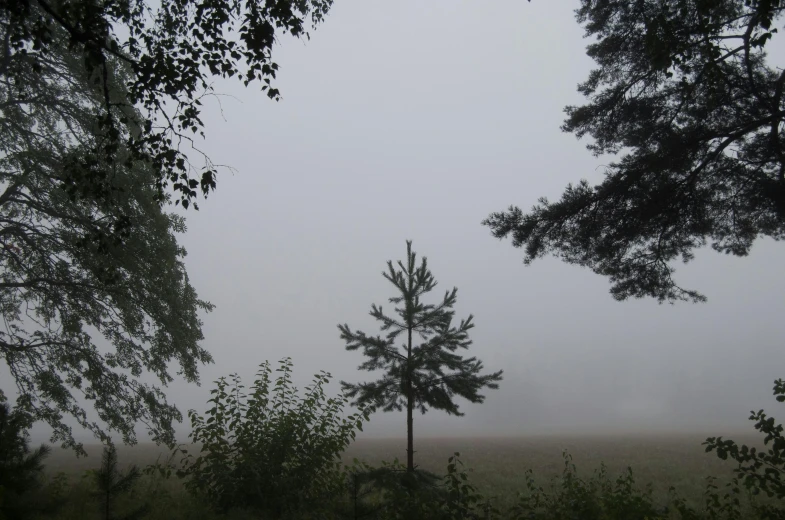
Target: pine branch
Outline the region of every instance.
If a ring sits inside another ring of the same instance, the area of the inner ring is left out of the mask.
[[[133,465],[128,469],[126,473],[117,480],[113,487],[112,493],[116,495],[124,493],[132,488],[134,484],[141,476],[141,472],[137,466]]]
[[[361,406],[370,405],[376,408],[381,408],[385,411],[400,411],[404,408],[400,397],[400,380],[388,378],[374,382],[365,382],[356,384],[352,384],[345,381],[341,381],[342,389],[348,397],[353,399],[352,406]]]
[[[394,327],[398,330],[392,332],[391,334],[397,335],[406,328],[406,325],[395,320],[384,314],[381,306],[377,306],[374,304],[372,304],[372,308],[370,315],[383,323],[381,330],[384,331]]]
[[[386,340],[378,336],[374,337],[368,336],[360,330],[352,333],[348,325],[338,325],[341,332],[341,339],[347,342],[345,349],[352,351],[362,348],[365,355],[374,358],[378,358],[381,354],[388,362],[391,358],[400,360],[405,359],[395,348],[390,348],[391,344],[390,340]]]

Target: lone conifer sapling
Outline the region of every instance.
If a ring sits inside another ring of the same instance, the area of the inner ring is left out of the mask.
[[[382,274],[396,289],[399,294],[388,299],[394,306],[394,314],[384,314],[382,307],[373,303],[370,314],[381,323],[381,330],[386,336],[369,336],[360,331],[352,331],[347,324],[338,326],[348,351],[361,350],[368,359],[359,366],[359,370],[384,371],[382,378],[376,381],[353,384],[342,381],[343,388],[356,405],[371,405],[386,411],[402,411],[405,407],[407,414],[407,472],[414,472],[413,427],[413,412],[416,407],[423,414],[430,408],[444,411],[451,415],[462,416],[454,397],[459,396],[473,403],[482,403],[486,397],[479,392],[484,388],[497,389],[502,378],[502,371],[482,375],[483,363],[475,357],[466,358],[456,353],[460,349],[468,349],[472,343],[468,333],[474,327],[472,314],[455,327],[452,323],[458,288],[446,292],[438,304],[425,304],[420,299],[435,288],[437,283],[428,267],[425,256],[416,266],[416,253],[412,251],[412,241],[407,241],[407,264],[399,261],[396,268],[391,260],[387,262],[387,271]]]

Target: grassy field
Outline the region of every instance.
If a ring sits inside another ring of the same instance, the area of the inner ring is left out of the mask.
[[[486,496],[496,496],[499,506],[510,506],[518,491],[524,490],[524,472],[531,468],[539,485],[547,486],[551,478],[561,474],[564,465],[561,451],[567,450],[573,457],[579,476],[589,476],[604,462],[613,478],[632,466],[636,480],[641,486],[651,482],[656,497],[665,501],[669,486],[675,486],[680,494],[697,506],[702,500],[706,476],[729,477],[734,467],[732,462],[722,461],[714,454],[706,454],[701,443],[707,436],[695,435],[670,435],[646,436],[613,436],[488,438],[464,439],[459,438],[423,439],[415,445],[417,463],[423,468],[442,474],[445,470],[447,459],[453,452],[459,452],[472,480]],[[373,464],[396,457],[405,462],[405,441],[397,439],[384,440],[365,440],[355,443],[347,452],[347,457],[355,457]],[[756,444],[758,439],[736,437],[737,442]]]
[[[459,451],[472,480],[485,495],[494,497],[497,505],[505,508],[514,502],[517,492],[524,489],[524,472],[531,468],[539,485],[548,486],[551,478],[560,474],[563,468],[562,451],[566,449],[572,455],[580,476],[590,476],[604,461],[613,478],[631,465],[637,482],[642,486],[651,482],[658,501],[665,501],[669,486],[675,486],[680,495],[696,506],[701,504],[707,476],[712,475],[723,480],[731,475],[733,463],[721,460],[714,454],[706,454],[701,444],[706,436],[681,434],[649,436],[553,436],[506,438],[429,438],[416,440],[416,462],[423,468],[443,475],[449,455]],[[374,465],[397,458],[405,462],[405,439],[364,439],[356,442],[346,452],[345,459],[348,463],[355,457]],[[74,476],[99,466],[101,446],[87,446],[89,457],[78,459],[69,451],[54,450],[47,463],[47,473],[54,474],[61,472]],[[132,447],[122,447],[118,450],[121,463],[144,465],[154,462],[159,455],[166,455],[165,449],[149,444]],[[758,445],[759,437],[747,438],[736,436],[735,441]]]

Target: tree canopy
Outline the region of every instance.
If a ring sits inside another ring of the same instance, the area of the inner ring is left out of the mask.
[[[67,422],[67,415],[106,442],[109,429],[121,434],[124,442],[134,443],[136,423],[144,423],[155,441],[173,443],[173,422],[183,418],[159,387],[139,381],[145,371],[164,385],[171,381],[173,368],[188,381],[198,381],[198,365],[212,361],[210,354],[199,345],[203,338],[199,313],[213,307],[199,298],[190,283],[182,261],[186,251],[176,243],[176,233],[185,232],[184,218],[161,211],[156,169],[146,162],[125,160],[134,153],[120,143],[109,158],[93,153],[107,138],[107,128],[96,122],[106,108],[106,88],[113,120],[126,122],[120,130],[122,136],[134,136],[143,117],[122,101],[130,69],[121,58],[107,57],[105,83],[96,83],[82,65],[84,54],[65,45],[51,45],[46,53],[20,52],[4,64],[15,72],[0,76],[0,310],[4,325],[0,332],[0,358],[6,363],[18,391],[17,406],[53,427],[53,440],[80,449]],[[91,172],[100,171],[102,188],[72,191],[62,181],[63,172],[82,177],[82,186],[91,185]],[[90,402],[100,421],[90,418],[81,403]],[[53,40],[66,38],[63,31],[53,27]]]
[[[578,90],[589,100],[584,106],[568,106],[563,130],[591,138],[588,148],[595,154],[621,154],[606,170],[604,180],[595,187],[585,180],[568,187],[557,203],[543,197],[527,214],[514,205],[483,220],[497,238],[511,237],[514,247],[525,247],[525,263],[551,253],[570,263],[586,266],[610,279],[614,298],[653,297],[662,301],[701,301],[706,298],[696,290],[680,287],[673,277],[675,260],[692,261],[696,249],[709,244],[716,251],[740,256],[747,255],[756,238],[765,236],[780,240],[785,234],[785,71],[769,65],[765,51],[775,36],[785,8],[780,0],[633,0],[583,0],[576,16],[592,40],[587,53],[598,64]]]
[[[308,37],[308,29],[321,21],[330,9],[333,0],[207,0],[198,2],[194,0],[121,0],[101,2],[90,0],[19,0],[0,3],[0,75],[9,87],[24,89],[27,78],[46,71],[48,61],[67,50],[76,56],[81,72],[97,85],[101,94],[101,110],[93,114],[104,136],[83,152],[96,160],[94,167],[86,171],[63,170],[57,180],[77,193],[99,196],[105,194],[111,184],[111,164],[119,147],[126,148],[125,162],[140,161],[153,171],[158,200],[165,200],[166,187],[170,185],[178,197],[175,202],[188,206],[198,195],[197,189],[206,195],[216,186],[216,168],[206,156],[204,166],[193,165],[189,159],[198,149],[182,149],[202,132],[201,107],[203,98],[212,92],[211,79],[215,77],[239,77],[246,85],[258,79],[269,97],[278,100],[280,93],[273,83],[278,66],[272,59],[272,48],[279,34],[289,34],[297,38]],[[112,60],[127,65],[128,73],[123,79],[125,96],[113,97],[111,93]],[[123,132],[128,116],[117,107],[131,107],[139,110],[138,132]]]
[[[359,370],[382,370],[385,374],[377,381],[354,384],[343,381],[342,385],[348,396],[355,399],[355,404],[380,408],[386,411],[407,410],[408,453],[407,470],[413,472],[413,410],[417,409],[424,414],[430,408],[444,411],[452,415],[462,415],[455,400],[456,395],[474,403],[482,403],[486,397],[480,393],[484,388],[497,389],[502,378],[502,371],[482,375],[483,363],[475,357],[466,358],[456,353],[458,349],[467,350],[472,343],[468,333],[474,326],[471,315],[456,326],[452,323],[457,296],[457,288],[447,291],[439,304],[426,304],[420,298],[435,289],[437,283],[424,258],[418,267],[411,241],[407,241],[407,263],[398,262],[398,270],[390,260],[383,275],[395,288],[399,294],[388,299],[395,306],[393,315],[385,314],[381,306],[372,305],[370,315],[380,322],[385,336],[369,336],[360,331],[352,331],[347,324],[338,326],[348,351],[361,350],[368,359],[359,366]],[[395,342],[402,337],[403,343],[399,347]],[[418,336],[423,341],[419,344],[414,343]]]

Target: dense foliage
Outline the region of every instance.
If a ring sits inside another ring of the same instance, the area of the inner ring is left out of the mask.
[[[81,196],[102,198],[112,190],[113,167],[121,162],[128,165],[140,162],[150,169],[158,200],[163,200],[166,186],[170,184],[185,207],[195,199],[198,189],[206,195],[216,184],[216,169],[206,156],[203,168],[192,164],[189,159],[198,149],[189,145],[202,132],[201,109],[203,99],[212,93],[211,78],[236,76],[247,84],[258,79],[269,97],[278,99],[279,93],[272,83],[279,66],[272,60],[272,47],[279,35],[289,34],[296,38],[307,37],[309,25],[319,24],[330,9],[333,0],[208,0],[204,1],[184,0],[122,0],[99,2],[88,0],[16,0],[0,2],[0,77],[8,88],[30,93],[27,83],[31,76],[35,85],[53,58],[71,52],[80,67],[62,76],[64,84],[74,77],[90,77],[101,97],[94,119],[104,138],[87,146],[83,152],[95,162],[94,168],[63,170],[57,179],[62,186]],[[112,96],[113,62],[121,62],[129,72],[122,80],[126,95],[119,98]],[[128,120],[122,109],[140,110],[137,130],[129,133],[125,130]],[[127,156],[118,159],[115,154],[120,147],[128,150]],[[68,103],[69,97],[57,95],[59,101]],[[49,95],[57,92],[31,90]]]
[[[169,372],[174,368],[188,381],[198,382],[198,365],[212,361],[210,356],[199,344],[203,337],[199,312],[211,310],[211,305],[199,299],[187,276],[183,262],[185,250],[178,245],[175,234],[185,232],[184,218],[163,212],[158,201],[157,177],[150,163],[124,161],[134,153],[123,146],[114,147],[112,158],[94,154],[94,148],[104,145],[108,137],[96,120],[102,110],[107,88],[113,117],[126,121],[125,133],[137,133],[142,115],[122,103],[130,72],[120,59],[108,58],[104,66],[108,75],[102,88],[83,69],[83,56],[63,43],[65,35],[54,26],[48,33],[53,40],[45,52],[18,52],[6,57],[7,74],[0,76],[0,260],[0,309],[5,325],[0,334],[0,359],[5,362],[16,384],[19,405],[53,428],[55,440],[77,448],[66,415],[106,442],[106,428],[119,432],[125,442],[134,442],[136,422],[144,423],[155,441],[173,443],[172,422],[181,420],[181,414],[158,387],[139,381],[145,371],[165,385],[173,379]],[[101,190],[71,191],[61,175],[84,175],[84,183],[91,183],[92,171],[111,171]],[[83,405],[90,402],[101,422],[90,419]],[[9,46],[9,27],[0,25],[0,34]]]
[[[291,382],[292,362],[287,358],[280,362],[277,379],[272,381],[272,371],[267,361],[261,365],[254,383],[246,394],[238,376],[218,379],[211,401],[212,406],[203,417],[194,411],[189,412],[193,429],[189,439],[201,449],[197,457],[187,454],[180,476],[186,478],[186,485],[194,494],[206,499],[217,509],[225,511],[235,507],[249,509],[278,517],[282,515],[328,507],[344,490],[345,478],[339,457],[369,416],[366,409],[344,417],[342,412],[348,401],[346,396],[328,397],[324,389],[332,377],[323,371],[315,375],[312,383],[301,396]]]
[[[708,243],[719,252],[745,256],[758,236],[785,238],[785,72],[767,63],[765,49],[773,44],[785,7],[780,0],[583,0],[576,14],[592,41],[587,53],[598,64],[578,90],[589,99],[586,105],[568,107],[563,130],[591,138],[589,149],[596,154],[622,154],[606,169],[604,181],[593,187],[586,180],[568,187],[558,203],[542,198],[528,214],[516,207],[489,216],[484,222],[498,238],[511,236],[514,247],[525,247],[526,263],[549,253],[609,277],[616,299],[651,296],[661,301],[705,299],[698,291],[682,288],[672,279],[674,260],[691,261],[694,250]]]
[[[407,241],[407,264],[398,261],[398,271],[390,260],[387,264],[388,271],[382,274],[395,288],[399,294],[388,300],[393,304],[396,317],[385,314],[381,306],[373,304],[370,315],[381,322],[381,330],[386,333],[385,337],[367,335],[360,331],[352,331],[347,324],[338,326],[348,351],[361,350],[368,360],[359,366],[359,370],[382,370],[384,374],[381,380],[356,384],[341,382],[344,388],[356,404],[373,406],[387,411],[407,409],[407,469],[414,472],[413,451],[413,412],[415,408],[424,413],[430,408],[444,411],[452,415],[462,415],[453,397],[460,396],[474,403],[484,402],[484,395],[479,393],[483,388],[497,389],[503,371],[482,375],[483,363],[475,357],[466,358],[455,353],[459,349],[468,349],[472,343],[468,334],[474,326],[471,315],[457,326],[453,326],[454,306],[457,300],[457,288],[446,292],[441,302],[434,304],[425,304],[420,298],[434,289],[437,283],[428,267],[426,257],[416,266],[416,256],[411,247],[411,241]],[[414,343],[415,335],[423,341],[419,345]],[[402,335],[402,346],[395,345]]]

